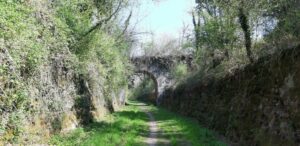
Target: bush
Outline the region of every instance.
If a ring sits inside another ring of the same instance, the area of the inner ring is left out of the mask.
[[[178,81],[181,80],[186,77],[186,76],[188,72],[188,68],[186,64],[180,63],[176,65],[174,65],[176,66],[172,69],[171,74],[174,79]]]

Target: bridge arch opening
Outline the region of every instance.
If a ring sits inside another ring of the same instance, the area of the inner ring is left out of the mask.
[[[141,95],[136,95],[138,96],[134,98],[140,98],[144,100],[150,101],[151,102],[156,103],[158,98],[159,93],[158,92],[158,83],[156,78],[151,72],[144,70],[136,70],[134,74],[135,76],[139,76],[143,75],[144,76],[143,80],[148,79],[151,81],[152,81],[154,88],[154,94],[153,91],[153,87],[152,89],[152,93],[146,93],[148,94],[142,93],[139,94]],[[133,82],[132,84],[134,84]],[[145,78],[146,77],[148,78]]]

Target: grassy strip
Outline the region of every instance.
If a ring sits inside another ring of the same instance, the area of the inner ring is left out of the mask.
[[[170,140],[172,146],[181,145],[205,146],[226,146],[226,144],[218,140],[213,132],[201,126],[197,122],[192,120],[176,114],[168,111],[162,108],[151,107],[153,108],[151,110],[154,115],[157,121],[159,127],[163,132],[163,136]]]
[[[75,145],[88,146],[117,146],[115,145],[122,146],[141,146],[145,145],[143,140],[143,136],[147,136],[148,132],[148,128],[147,124],[148,120],[145,113],[141,112],[134,106],[127,106],[121,111],[115,113],[108,117],[106,121],[101,123],[94,123],[86,127],[82,127],[69,134],[65,135],[56,135],[50,140],[50,144],[61,146],[71,146]]]
[[[149,131],[148,122],[149,120],[146,114],[140,111],[139,111],[138,107],[143,104],[135,101],[131,101],[129,106],[124,107],[122,111],[114,113],[105,120],[105,122],[99,123],[94,123],[88,126],[79,128],[73,132],[69,134],[65,135],[56,135],[51,139],[50,144],[65,146],[81,145],[84,146],[146,146],[145,137],[148,137]],[[225,146],[225,144],[220,141],[218,141],[213,133],[207,129],[202,127],[196,122],[192,120],[178,115],[170,112],[166,110],[152,106],[148,106],[149,109],[154,115],[159,127],[162,131],[162,138],[170,140],[172,146],[180,145],[189,146],[187,145],[200,146]]]

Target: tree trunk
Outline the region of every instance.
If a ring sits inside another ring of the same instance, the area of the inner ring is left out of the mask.
[[[200,24],[201,26],[200,22],[200,18],[199,17],[197,22],[196,19],[196,17],[194,13],[193,13],[192,17],[193,15],[193,22],[195,34],[195,39],[196,51],[196,55],[200,55],[197,53],[199,53],[200,47]],[[198,57],[200,56],[195,56]]]
[[[248,18],[245,13],[243,8],[240,8],[239,11],[239,21],[242,29],[244,33],[245,44],[247,55],[251,63],[255,62],[254,61],[253,55],[251,49],[251,35],[248,22]]]

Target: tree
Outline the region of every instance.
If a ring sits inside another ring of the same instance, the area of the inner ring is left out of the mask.
[[[244,33],[245,46],[247,53],[247,55],[251,63],[255,62],[254,61],[253,55],[251,49],[251,31],[250,33],[248,18],[244,11],[244,8],[242,7],[240,8],[239,9],[239,22]]]
[[[300,9],[300,2],[296,0],[275,0],[271,1],[267,0],[254,0],[250,1],[242,0],[229,0],[225,1],[221,0],[196,0],[197,5],[195,11],[192,16],[193,20],[195,35],[195,47],[197,51],[197,58],[201,58],[202,62],[210,59],[208,58],[213,58],[215,49],[225,53],[228,58],[229,56],[229,51],[237,50],[241,48],[245,48],[246,56],[250,62],[254,62],[255,55],[259,55],[261,54],[256,54],[252,51],[257,51],[252,47],[258,42],[264,42],[272,44],[275,43],[279,43],[292,42],[290,41],[283,41],[287,39],[292,40],[297,40],[300,35],[300,17],[299,13]],[[258,34],[263,37],[258,38],[253,34]]]
[[[204,1],[198,0],[197,3],[196,9],[192,15],[193,17],[194,30],[195,36],[196,58],[199,62],[208,62],[203,64],[206,65],[210,64],[210,62],[215,62],[216,56],[216,52],[222,52],[223,56],[221,60],[225,58],[229,58],[229,50],[233,48],[233,42],[237,40],[235,34],[237,26],[234,23],[234,18],[229,15],[225,15],[229,13],[220,6],[219,6],[217,2],[212,0],[206,0]],[[213,68],[217,64],[213,63]]]

